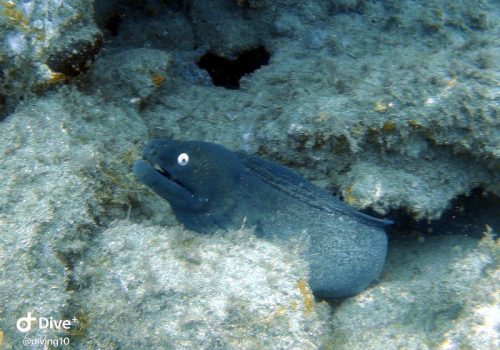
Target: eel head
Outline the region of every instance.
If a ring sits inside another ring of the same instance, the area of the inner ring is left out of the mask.
[[[138,180],[148,186],[157,194],[168,201],[174,209],[194,211],[206,211],[208,206],[215,205],[221,194],[226,193],[231,190],[235,178],[234,171],[238,168],[239,162],[234,153],[221,146],[206,142],[190,141],[178,141],[167,139],[155,139],[147,142],[144,148],[143,155],[144,160],[139,160],[134,163],[134,172]]]

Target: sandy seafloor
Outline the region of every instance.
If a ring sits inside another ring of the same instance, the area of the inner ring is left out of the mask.
[[[0,125],[0,349],[500,349],[500,281],[498,233],[500,228],[500,3],[496,1],[364,1],[360,0],[270,1],[263,0],[165,1],[0,1],[0,107],[3,118]],[[131,167],[146,140],[157,137],[217,142],[229,148],[257,154],[291,168],[357,208],[396,221],[389,233],[389,251],[382,275],[364,291],[353,297],[328,302],[314,298],[307,283],[309,271],[294,243],[257,239],[249,228],[223,234],[201,235],[182,229],[166,202],[135,180]],[[228,84],[227,62],[217,67],[227,86],[215,86],[212,77],[196,63],[208,52],[233,61],[243,52],[252,52],[250,63],[267,63]],[[60,320],[68,320],[70,329],[63,329]],[[36,320],[23,323],[29,312]],[[257,56],[264,49],[270,57]]]

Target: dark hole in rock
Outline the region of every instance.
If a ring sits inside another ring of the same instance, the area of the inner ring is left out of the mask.
[[[461,234],[479,238],[482,237],[485,230],[485,225],[492,227],[494,233],[500,229],[500,219],[497,214],[500,203],[500,198],[494,194],[485,191],[480,187],[474,189],[467,195],[461,195],[456,197],[452,202],[449,209],[445,210],[440,219],[429,221],[424,219],[420,220],[415,220],[410,213],[402,211],[394,211],[385,216],[394,220],[395,224],[389,227],[389,232],[393,231],[396,235],[405,234],[410,234],[416,232],[433,235],[452,234]]]
[[[54,72],[62,73],[67,76],[74,77],[81,73],[86,71],[99,52],[103,43],[103,38],[101,32],[97,32],[88,37],[75,40],[65,45],[61,44],[60,48],[54,48],[49,55],[46,62],[47,66]]]
[[[206,70],[210,74],[212,81],[215,86],[222,86],[229,89],[238,89],[240,86],[240,78],[245,75],[251,73],[263,65],[267,65],[269,63],[270,55],[263,45],[256,48],[240,52],[235,59],[231,60],[217,55],[213,53],[209,52],[205,54],[199,59],[198,64],[199,67]]]
[[[4,95],[0,95],[0,121],[2,121],[7,115],[6,101],[6,97]]]
[[[112,13],[106,20],[104,24],[105,29],[109,31],[112,36],[117,36],[119,27],[122,22],[122,17],[123,16],[118,13]]]

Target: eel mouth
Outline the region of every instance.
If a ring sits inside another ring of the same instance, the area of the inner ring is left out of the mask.
[[[176,183],[180,186],[187,189],[185,185],[181,182],[172,174],[158,164],[153,162],[151,162],[151,164],[156,171],[161,175],[171,181]]]

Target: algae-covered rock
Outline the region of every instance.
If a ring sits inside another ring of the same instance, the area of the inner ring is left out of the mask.
[[[499,268],[500,248],[491,235],[491,230],[481,241],[463,236],[416,237],[393,243],[393,248],[388,258],[385,273],[381,278],[378,285],[346,301],[335,310],[333,324],[333,338],[336,349],[398,349],[402,347],[414,349],[496,349],[498,345],[498,329],[500,325],[498,292],[500,287]]]
[[[32,327],[32,332],[24,334],[16,330],[16,320],[31,312],[34,317],[52,317],[57,320],[71,318],[79,311],[73,298],[74,284],[73,269],[83,258],[101,224],[106,221],[106,216],[119,212],[125,217],[123,206],[127,205],[126,189],[124,185],[127,166],[125,155],[130,150],[132,113],[127,120],[119,118],[122,111],[107,109],[107,113],[102,113],[102,101],[81,95],[71,88],[42,99],[25,104],[15,113],[1,123],[2,135],[0,142],[0,267],[0,326],[6,348],[20,348],[23,337],[52,337],[68,335],[57,331]],[[133,124],[137,136],[144,132],[138,119]],[[115,154],[115,159],[102,155],[108,151]],[[112,171],[125,176],[112,177]],[[113,132],[102,132],[111,127]]]
[[[0,77],[0,119],[13,111],[18,102],[32,93],[44,91],[54,85],[60,84],[69,76],[77,75],[82,71],[86,70],[98,52],[102,43],[102,36],[100,30],[95,26],[93,18],[93,2],[79,0],[41,1],[8,0],[0,2],[0,66],[2,70]]]
[[[164,51],[144,48],[138,48],[125,51],[114,52],[102,55],[95,63],[90,70],[86,78],[92,82],[88,87],[109,99],[114,100],[120,100],[128,102],[132,105],[140,105],[145,103],[147,98],[167,83],[171,84],[168,69],[172,59],[170,54]]]
[[[81,342],[81,346],[114,349],[132,345],[137,349],[160,348],[191,349],[243,348],[248,349],[317,349],[329,333],[325,327],[329,307],[325,304],[316,304],[306,283],[308,273],[305,264],[292,252],[270,242],[258,239],[248,230],[232,232],[224,236],[201,235],[176,228],[147,227],[119,221],[101,235],[87,261],[78,266],[76,272],[79,279],[90,282],[79,294],[89,325]]]

